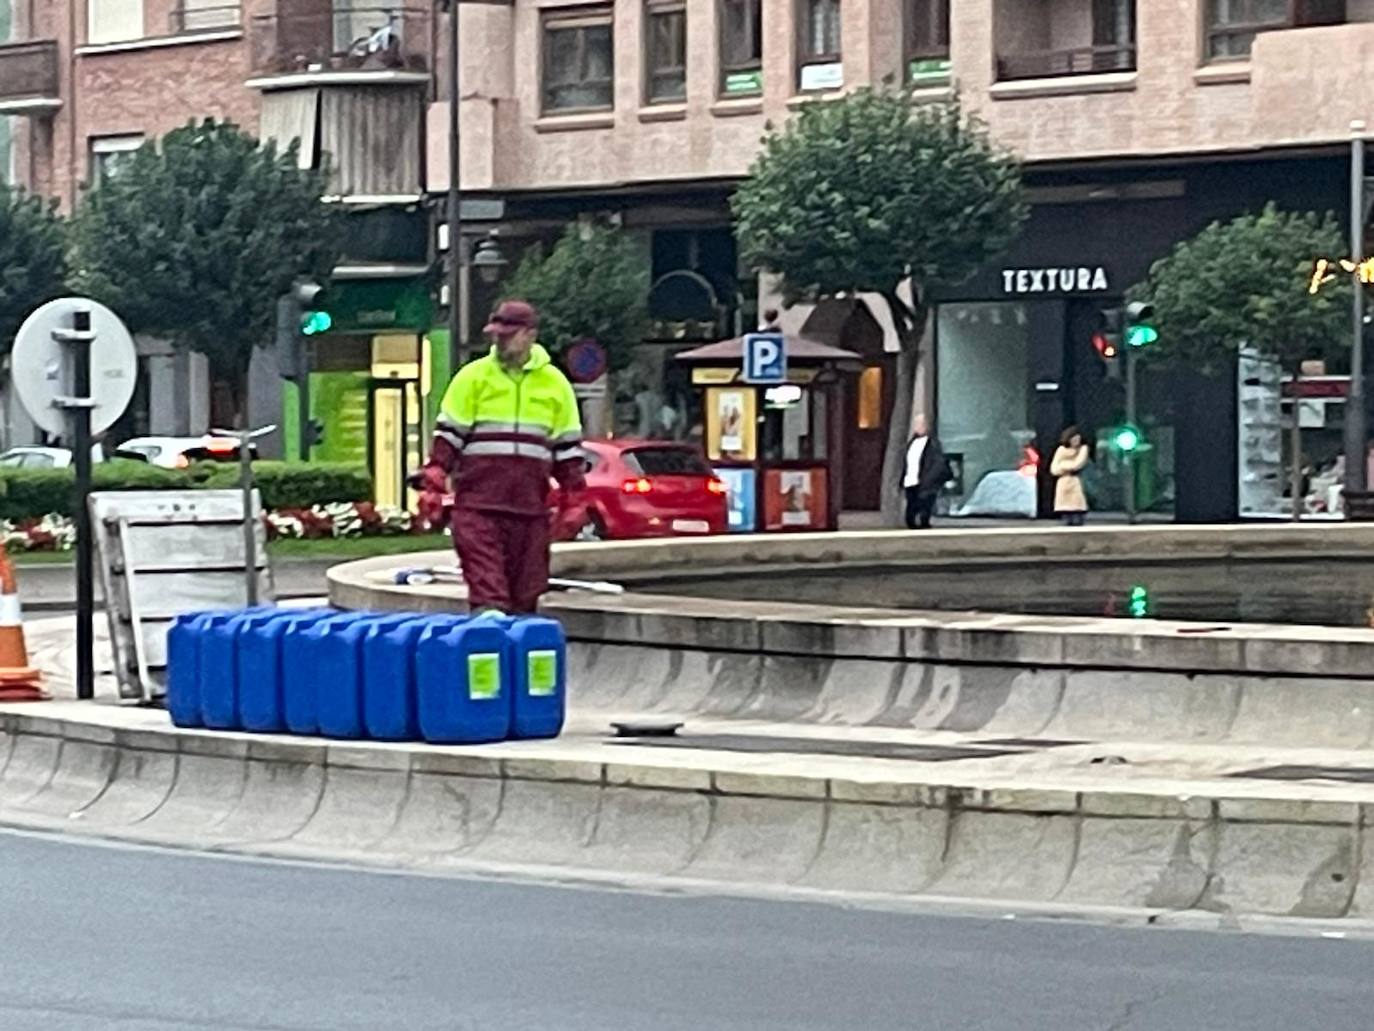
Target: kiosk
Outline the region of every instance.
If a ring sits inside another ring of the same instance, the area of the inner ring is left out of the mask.
[[[844,426],[842,376],[860,371],[863,362],[858,354],[804,338],[786,336],[786,376],[783,382],[765,385],[746,382],[743,374],[744,340],[736,338],[682,352],[676,359],[691,365],[692,383],[701,400],[703,415],[703,444],[719,478],[728,486],[730,532],[793,532],[837,529],[842,500],[839,488]]]

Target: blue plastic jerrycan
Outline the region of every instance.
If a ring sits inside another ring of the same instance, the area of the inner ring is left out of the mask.
[[[519,739],[552,738],[560,733],[566,718],[566,638],[561,624],[554,620],[540,617],[514,619],[507,628],[512,650],[511,678],[513,713],[510,737]]]
[[[368,613],[350,612],[334,614],[313,622],[293,622],[288,624],[282,638],[283,711],[287,729],[294,734],[314,735],[319,733],[319,699],[322,686],[322,675],[318,664],[322,653],[321,642],[328,635],[339,632],[352,623],[367,618]]]
[[[293,626],[308,625],[339,614],[337,609],[279,609],[272,618],[250,620],[238,637],[239,699],[242,724],[245,730],[267,733],[287,730],[284,708],[282,642],[287,629]]]
[[[363,669],[364,645],[367,635],[375,630],[393,629],[415,619],[411,613],[367,616],[346,624],[337,630],[326,633],[318,640],[315,667],[318,680],[317,709],[319,732],[328,738],[357,739],[366,735],[363,711]]]
[[[203,721],[200,685],[200,651],[202,638],[207,630],[214,622],[227,620],[237,614],[234,610],[224,611],[203,611],[180,614],[174,620],[167,637],[167,686],[165,703],[173,723],[179,727],[203,727]]]
[[[512,715],[510,684],[510,644],[505,627],[495,619],[476,617],[453,626],[431,625],[421,632],[416,647],[416,686],[418,721],[423,738],[432,743],[481,743],[505,740],[509,734]]]
[[[204,727],[226,730],[241,729],[238,683],[238,638],[245,624],[252,619],[272,618],[282,610],[266,607],[237,610],[224,619],[214,619],[201,633],[199,655],[199,683],[202,719]]]
[[[416,682],[416,648],[421,634],[430,627],[449,629],[467,620],[467,616],[449,615],[415,616],[399,625],[368,623],[364,633],[362,691],[364,724],[368,737],[378,740],[401,741],[419,740],[421,736],[418,720]]]

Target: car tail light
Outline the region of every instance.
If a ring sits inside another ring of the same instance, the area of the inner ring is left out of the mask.
[[[235,442],[230,440],[211,440],[206,445],[206,449],[212,453],[221,454],[231,453],[235,448]]]
[[[189,468],[190,462],[185,454],[177,455],[176,463],[176,467],[182,469]]]
[[[622,483],[622,492],[626,494],[650,494],[653,488],[651,481],[643,477],[633,480],[627,480]]]
[[[706,488],[709,493],[720,496],[724,496],[728,493],[728,489],[725,483],[718,479],[712,479],[707,482]]]

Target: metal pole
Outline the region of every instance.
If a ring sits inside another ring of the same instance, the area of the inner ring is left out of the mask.
[[[73,382],[72,396],[78,403],[70,409],[73,431],[75,486],[77,613],[76,643],[77,647],[76,687],[78,699],[88,700],[94,697],[94,588],[92,532],[88,501],[91,485],[91,411],[89,400],[91,392],[90,339],[91,313],[87,310],[75,312],[73,319],[75,332],[70,339]]]
[[[256,530],[253,506],[253,476],[251,462],[250,434],[247,427],[238,439],[239,449],[240,484],[243,503],[243,525],[246,577],[246,606],[255,607],[259,602],[258,579],[256,564]]]
[[[298,448],[300,461],[307,462],[311,460],[311,442],[313,434],[310,405],[310,385],[311,363],[308,350],[308,345],[304,339],[299,341],[299,367],[296,380],[298,391]]]
[[[1361,494],[1367,490],[1366,423],[1364,376],[1364,320],[1363,285],[1358,273],[1353,278],[1351,378],[1345,413],[1346,490]],[[1352,121],[1350,238],[1351,258],[1357,265],[1364,261],[1364,239],[1365,125],[1364,121]],[[1294,414],[1297,419],[1297,401],[1295,397]]]
[[[463,268],[465,260],[461,243],[460,211],[461,207],[460,162],[460,67],[459,0],[448,0],[449,31],[448,36],[449,65],[448,74],[449,118],[449,181],[446,207],[448,230],[449,341],[451,370],[455,372],[467,359],[463,296]]]
[[[1127,343],[1125,347],[1126,381],[1126,424],[1137,431],[1137,400],[1136,349]],[[1135,465],[1137,450],[1123,452],[1123,463],[1125,480],[1124,489],[1124,497],[1127,521],[1133,525],[1136,521],[1136,469]],[[1137,440],[1137,449],[1142,441]]]

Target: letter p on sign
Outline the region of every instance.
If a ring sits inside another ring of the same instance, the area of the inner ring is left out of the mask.
[[[782,333],[754,333],[743,336],[743,378],[747,383],[776,384],[786,382],[787,368],[785,339]]]

